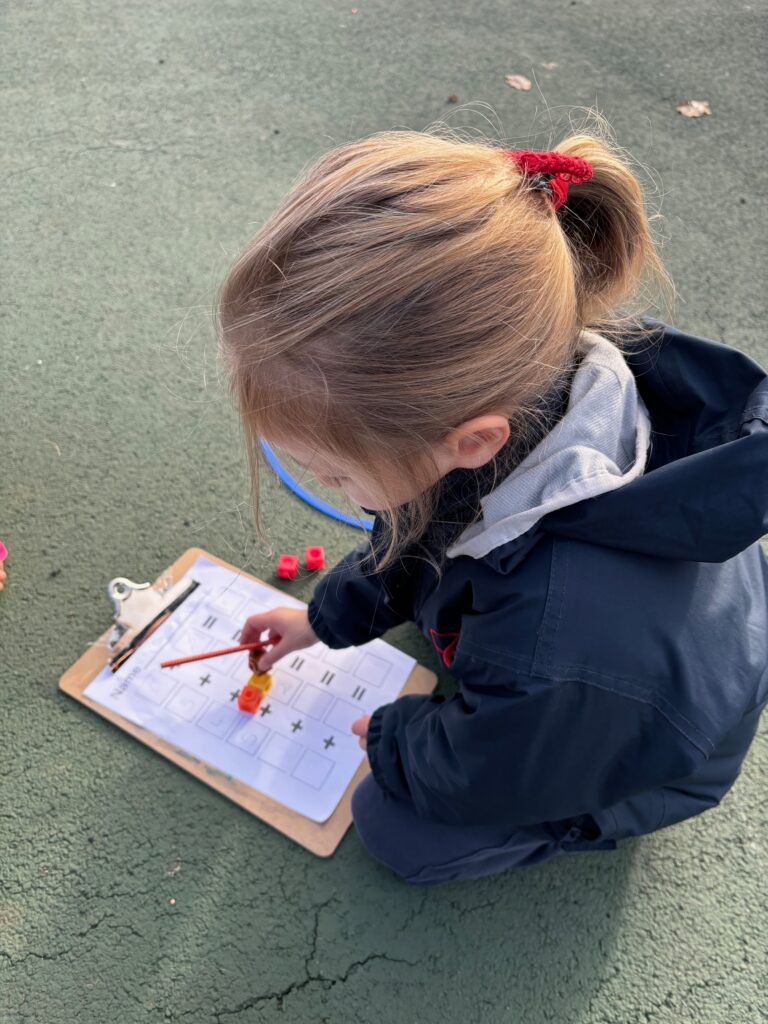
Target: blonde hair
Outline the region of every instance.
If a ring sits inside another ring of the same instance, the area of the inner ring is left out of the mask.
[[[550,199],[491,141],[463,138],[454,130],[385,131],[327,152],[302,174],[229,271],[218,299],[221,350],[246,433],[257,531],[264,540],[259,514],[260,440],[309,439],[323,453],[361,468],[370,478],[388,465],[419,494],[412,502],[380,510],[383,539],[373,555],[381,572],[423,536],[436,510],[441,491],[431,450],[452,428],[487,411],[503,411],[509,418],[514,442],[495,456],[496,474],[507,473],[536,435],[537,401],[566,381],[576,362],[580,331],[589,328],[621,345],[622,333],[644,329],[629,304],[651,282],[672,289],[651,234],[643,192],[629,161],[603,125],[566,137],[554,150],[583,158],[594,168],[590,182],[570,185],[567,203],[556,212]]]

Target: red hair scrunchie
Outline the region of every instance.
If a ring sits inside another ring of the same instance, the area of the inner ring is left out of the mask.
[[[503,154],[513,159],[523,173],[528,175],[543,174],[553,174],[548,183],[556,211],[567,201],[569,183],[579,184],[591,180],[593,173],[591,165],[583,158],[570,156],[556,152],[502,150]]]

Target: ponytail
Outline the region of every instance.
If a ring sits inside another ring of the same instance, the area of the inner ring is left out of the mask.
[[[650,223],[656,217],[647,213],[644,195],[637,177],[619,148],[593,135],[577,134],[566,138],[556,149],[557,153],[585,159],[593,169],[591,180],[569,185],[567,201],[557,213],[572,255],[576,285],[577,319],[584,327],[616,338],[632,317],[620,313],[620,306],[629,295],[635,296],[653,282],[660,287],[668,299],[674,289],[651,236]]]

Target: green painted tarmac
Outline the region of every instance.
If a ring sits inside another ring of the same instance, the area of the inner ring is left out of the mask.
[[[521,148],[545,148],[567,131],[568,116],[595,105],[614,126],[619,143],[650,168],[665,219],[663,253],[678,290],[676,325],[738,346],[766,363],[766,207],[765,4],[588,2],[360,3],[360,8],[328,2],[52,2],[10,0],[2,21],[3,148],[0,535],[11,548],[9,585],[0,598],[1,753],[0,763],[0,1020],[62,1024],[165,1022],[364,1024],[755,1024],[768,1019],[766,799],[767,728],[764,724],[740,779],[721,807],[678,827],[626,844],[613,854],[578,854],[526,872],[430,889],[409,888],[367,858],[352,832],[330,860],[318,860],[56,690],[58,678],[110,622],[104,583],[116,574],[151,580],[189,546],[200,545],[268,579],[275,560],[249,527],[245,464],[237,424],[217,374],[210,310],[224,268],[303,167],[331,146],[390,127],[423,128],[440,118]],[[275,552],[317,541],[336,560],[360,539],[270,484],[265,512]],[[434,653],[410,625],[387,637],[437,670]],[[713,115],[689,121],[674,110],[685,99],[708,99]],[[528,94],[505,85],[508,72],[535,80]],[[307,600],[312,584],[303,581],[290,591]]]

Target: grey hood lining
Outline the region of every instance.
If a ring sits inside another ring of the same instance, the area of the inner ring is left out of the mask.
[[[601,335],[584,330],[580,337],[579,349],[585,354],[574,376],[565,413],[551,431],[498,486],[481,500],[482,519],[468,527],[447,550],[448,557],[467,556],[478,559],[523,534],[550,512],[620,487],[642,475],[647,459],[651,429],[648,411],[637,389],[633,373],[618,348]]]

